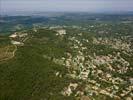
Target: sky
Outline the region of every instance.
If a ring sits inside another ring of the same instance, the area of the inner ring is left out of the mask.
[[[37,11],[44,12],[54,11],[63,12],[65,11],[70,12],[88,12],[118,12],[129,11],[133,11],[133,0],[0,0],[0,10],[1,14],[3,12],[13,13],[22,11],[25,12],[39,12]]]

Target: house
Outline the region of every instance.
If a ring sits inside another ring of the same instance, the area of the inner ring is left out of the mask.
[[[15,45],[23,45],[23,43],[16,41],[12,40],[11,43]]]
[[[129,80],[132,85],[133,83],[133,78],[130,78]]]
[[[16,38],[17,36],[17,34],[15,33],[9,36],[11,38]]]
[[[57,30],[57,34],[55,35],[65,35],[66,34],[66,30],[62,29],[61,30]]]

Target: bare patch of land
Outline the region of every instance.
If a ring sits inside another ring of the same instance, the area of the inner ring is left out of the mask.
[[[0,62],[3,61],[8,60],[14,57],[15,55],[16,49],[17,51],[17,46],[15,45],[8,45],[6,46],[0,47]]]

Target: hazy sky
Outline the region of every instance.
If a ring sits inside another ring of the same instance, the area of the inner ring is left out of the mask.
[[[133,0],[0,0],[0,7],[1,12],[8,12],[25,11],[56,11],[79,11],[92,12],[96,12],[113,11],[133,11]]]

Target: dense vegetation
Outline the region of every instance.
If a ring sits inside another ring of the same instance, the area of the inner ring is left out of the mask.
[[[75,37],[85,45],[87,49],[84,53],[93,57],[94,55],[101,56],[107,56],[110,54],[114,56],[119,52],[121,53],[121,57],[130,63],[129,67],[133,68],[133,55],[129,51],[129,55],[124,53],[124,50],[120,49],[112,48],[112,45],[108,44],[94,44],[93,41],[94,37],[96,39],[108,39],[110,43],[114,43],[114,39],[119,40],[119,39],[124,42],[132,44],[133,28],[133,19],[132,15],[102,15],[89,15],[84,14],[79,16],[76,14],[68,14],[67,16],[63,15],[58,17],[49,17],[51,18],[43,17],[16,16],[9,17],[11,16],[2,17],[3,22],[0,22],[0,33],[5,34],[11,34],[17,31],[24,31],[28,33],[28,39],[25,41],[23,46],[16,46],[18,47],[14,57],[11,59],[6,61],[0,62],[0,100],[75,100],[75,96],[73,94],[70,96],[62,96],[61,92],[69,83],[77,81],[81,83],[81,80],[75,80],[65,75],[70,71],[65,66],[53,62],[53,59],[59,59],[66,56],[66,52],[72,53],[74,57],[78,51],[70,48],[74,43],[69,42],[69,37]],[[108,65],[104,64],[97,67],[105,72],[111,73],[114,77],[118,76],[122,78],[131,77],[133,74],[129,69],[126,74],[120,74],[116,72],[111,72],[105,68]],[[63,27],[68,33],[64,36],[58,36],[56,31],[49,29],[51,25],[52,26],[56,26],[59,25],[63,25],[68,27]],[[7,45],[11,45],[11,41],[7,35],[0,35],[0,49]],[[101,81],[92,75],[90,73],[89,79],[95,79],[102,84],[101,88],[104,88],[110,86],[112,84]],[[96,100],[100,100],[110,98],[107,96],[100,95],[95,97]],[[121,65],[120,61],[112,64],[115,68],[117,64]],[[61,77],[56,77],[56,73],[60,71]],[[35,27],[38,31],[32,31]],[[46,59],[44,56],[50,57],[50,59]],[[84,39],[88,39],[88,42],[85,42]],[[82,33],[82,37],[77,34]],[[121,86],[121,89],[127,86]],[[82,84],[84,88],[84,84]],[[76,27],[75,29],[74,24]],[[119,96],[119,91],[118,94]]]

